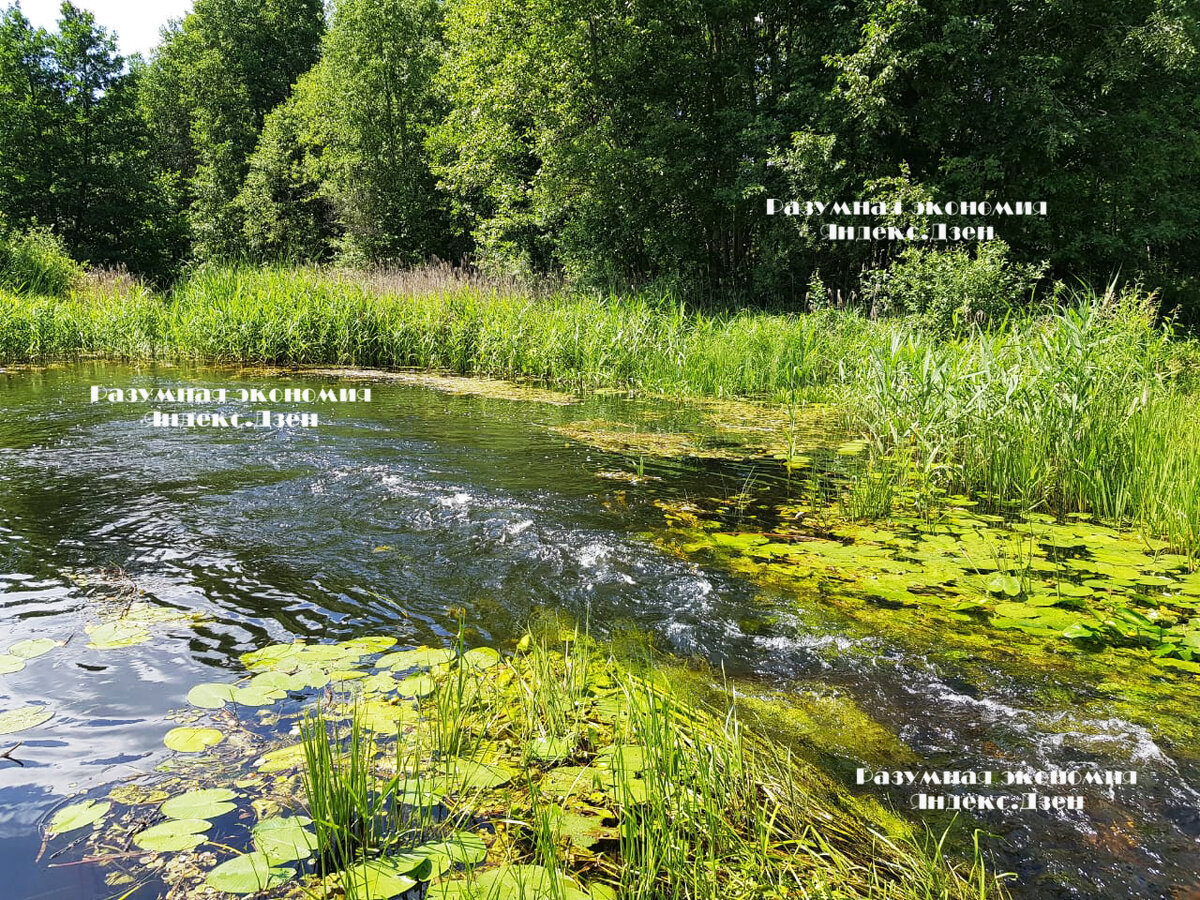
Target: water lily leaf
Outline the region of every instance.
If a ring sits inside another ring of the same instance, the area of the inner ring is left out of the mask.
[[[591,848],[602,840],[618,838],[619,833],[616,827],[603,825],[603,812],[596,811],[591,814],[585,814],[575,810],[564,810],[556,805],[552,810],[552,822],[559,834],[570,838],[573,844],[582,848]]]
[[[270,751],[262,756],[255,764],[260,771],[266,773],[285,771],[305,764],[306,758],[303,743],[289,746]]]
[[[489,765],[473,759],[458,758],[451,761],[446,767],[446,773],[458,789],[489,789],[509,783],[514,773],[502,767]]]
[[[1064,596],[1069,597],[1083,598],[1092,596],[1095,592],[1092,588],[1085,585],[1080,585],[1069,582],[1059,582],[1057,586],[1058,592]]]
[[[26,665],[25,659],[9,654],[0,655],[0,674],[11,674],[23,670]]]
[[[395,735],[403,722],[415,720],[417,713],[410,706],[393,704],[380,700],[369,700],[362,703],[358,708],[358,718],[363,727],[380,734]]]
[[[526,746],[531,757],[545,762],[553,762],[565,759],[574,751],[578,741],[577,735],[571,734],[563,736],[544,735],[530,741]]]
[[[575,900],[590,900],[589,895],[581,889],[575,881],[563,873],[535,865],[511,865],[489,870],[479,875],[476,881],[474,895],[483,900]]]
[[[1062,632],[1063,636],[1072,639],[1088,639],[1094,637],[1095,633],[1091,628],[1081,623],[1077,623],[1069,626]]]
[[[60,642],[47,638],[22,640],[12,645],[8,650],[8,654],[28,660],[41,656],[60,646]]]
[[[407,874],[419,866],[428,862],[425,857],[412,854],[402,858],[386,858],[364,862],[344,870],[340,873],[343,883],[352,883],[355,887],[353,894],[361,900],[388,900],[411,889],[419,882]],[[408,856],[415,857],[416,863],[410,866]]]
[[[413,668],[428,668],[447,663],[453,659],[454,655],[452,651],[442,648],[419,647],[415,649],[386,654],[379,659],[375,664],[378,668],[384,668],[394,670],[405,670]]]
[[[237,704],[250,707],[262,707],[271,705],[280,699],[286,698],[286,693],[272,689],[260,689],[253,687],[235,689],[232,693],[232,700]]]
[[[414,849],[414,853],[424,855],[434,863],[434,868],[443,872],[452,864],[474,865],[483,861],[487,854],[487,846],[482,837],[474,833],[463,831],[456,831],[444,840],[421,845]],[[445,867],[439,865],[439,861],[445,861]]]
[[[178,752],[189,753],[199,752],[220,743],[224,738],[223,733],[215,728],[185,727],[172,728],[164,737],[164,744],[170,749]]]
[[[112,807],[112,803],[93,800],[88,800],[80,803],[73,804],[58,811],[51,820],[48,830],[50,837],[68,833],[94,824],[104,817]]]
[[[499,652],[490,647],[478,647],[465,652],[462,657],[462,662],[473,669],[487,669],[499,663],[501,659]]]
[[[1018,596],[1021,592],[1020,582],[1011,575],[998,574],[990,579],[987,586],[990,592],[996,594],[1004,594],[1010,596]]]
[[[54,712],[46,707],[29,705],[18,709],[0,713],[0,735],[4,735],[18,732],[35,727],[44,723],[54,716]]]
[[[311,824],[311,819],[303,816],[275,817],[260,821],[252,830],[253,841],[257,850],[265,854],[272,865],[309,858],[316,847],[316,839],[313,833],[306,830],[304,826]]]
[[[237,689],[230,685],[219,683],[203,683],[193,687],[188,694],[188,700],[191,705],[206,709],[220,709],[233,700],[234,693]]]
[[[236,805],[230,802],[238,795],[230,789],[212,789],[194,790],[172,798],[161,804],[160,811],[169,818],[178,819],[212,819],[232,811]]]
[[[437,685],[433,678],[426,674],[411,675],[396,684],[396,692],[402,697],[424,697],[433,693],[436,689]]]
[[[645,747],[640,745],[611,745],[604,749],[596,761],[598,766],[631,773],[640,773],[648,767],[647,752]]]
[[[142,849],[154,852],[179,852],[194,849],[206,840],[205,832],[211,828],[212,823],[203,819],[185,820],[173,819],[144,830],[133,837],[133,842]]]
[[[85,630],[91,639],[87,645],[91,649],[119,649],[137,645],[148,641],[152,638],[149,631],[135,622],[118,621],[95,625],[86,625]]]
[[[209,873],[205,882],[211,887],[224,892],[236,894],[248,894],[260,892],[281,885],[295,876],[295,869],[274,867],[265,853],[252,853],[235,857],[218,866]]]
[[[394,637],[378,636],[366,636],[351,639],[342,642],[339,646],[365,654],[382,652],[396,645],[397,641]]]

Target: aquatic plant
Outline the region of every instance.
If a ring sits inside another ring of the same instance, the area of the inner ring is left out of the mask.
[[[951,860],[940,845],[933,851],[903,821],[854,800],[786,748],[742,728],[735,703],[722,712],[678,693],[662,670],[646,661],[621,664],[579,631],[542,625],[506,656],[484,646],[457,653],[428,647],[387,653],[389,639],[364,638],[332,645],[280,644],[245,655],[249,686],[235,687],[222,708],[200,707],[227,736],[219,745],[187,756],[196,764],[152,785],[126,785],[59,810],[47,830],[48,843],[66,835],[119,870],[128,855],[111,849],[131,842],[142,850],[139,870],[109,883],[142,885],[150,872],[167,880],[171,898],[188,896],[203,886],[226,893],[387,900],[419,886],[434,900],[611,900],[629,898],[871,897],[926,898],[1001,897],[1004,890],[975,847],[973,863]],[[263,745],[252,724],[225,714],[256,682],[280,686],[270,705],[324,682],[323,693],[298,706],[300,743]],[[458,718],[459,740],[438,746],[436,716],[449,712]],[[235,818],[250,822],[247,848],[226,824]]]

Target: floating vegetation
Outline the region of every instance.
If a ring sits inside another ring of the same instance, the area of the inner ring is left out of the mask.
[[[166,900],[225,895],[390,900],[416,888],[438,900],[606,900],[681,896],[745,898],[799,896],[819,882],[834,896],[922,898],[1002,896],[1002,888],[980,858],[957,865],[925,852],[904,822],[842,793],[827,778],[783,749],[742,729],[734,709],[717,712],[673,693],[652,668],[635,675],[583,635],[554,626],[522,640],[513,656],[489,647],[391,650],[394,640],[367,638],[333,644],[279,643],[242,656],[246,686],[206,684],[192,690],[194,724],[172,730],[167,743],[181,753],[153,783],[122,785],[59,810],[45,828],[47,844],[89,827],[77,851],[108,866],[110,885],[162,884]],[[282,692],[275,708],[249,716],[234,714],[256,690]]]
[[[39,726],[50,720],[55,714],[53,710],[41,706],[30,705],[13,710],[0,712],[0,735],[5,735],[20,732]]]

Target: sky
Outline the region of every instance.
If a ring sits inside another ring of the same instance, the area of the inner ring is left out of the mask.
[[[74,0],[76,6],[93,12],[99,24],[117,34],[120,51],[125,57],[137,52],[147,55],[158,42],[160,29],[169,19],[180,17],[192,9],[192,0]],[[24,14],[34,25],[54,29],[62,0],[19,0]],[[0,0],[0,9],[10,5],[8,0]]]

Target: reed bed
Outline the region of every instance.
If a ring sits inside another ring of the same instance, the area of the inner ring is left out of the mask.
[[[592,296],[551,284],[532,290],[520,284],[457,275],[450,268],[421,273],[352,273],[288,268],[198,270],[166,296],[124,282],[95,282],[63,300],[0,294],[0,362],[31,362],[86,356],[186,359],[222,363],[418,368],[461,374],[531,379],[569,389],[619,388],[678,397],[744,397],[797,406],[807,400],[832,401],[844,410],[847,424],[871,440],[872,490],[879,496],[968,494],[999,510],[1092,514],[1112,522],[1137,524],[1191,554],[1200,549],[1200,346],[1158,320],[1152,298],[1137,290],[1077,291],[1053,309],[1016,316],[999,326],[948,337],[931,333],[909,318],[873,320],[852,311],[829,310],[800,314],[748,310],[720,313],[694,309],[668,294]],[[865,504],[877,516],[889,512],[891,501]]]

